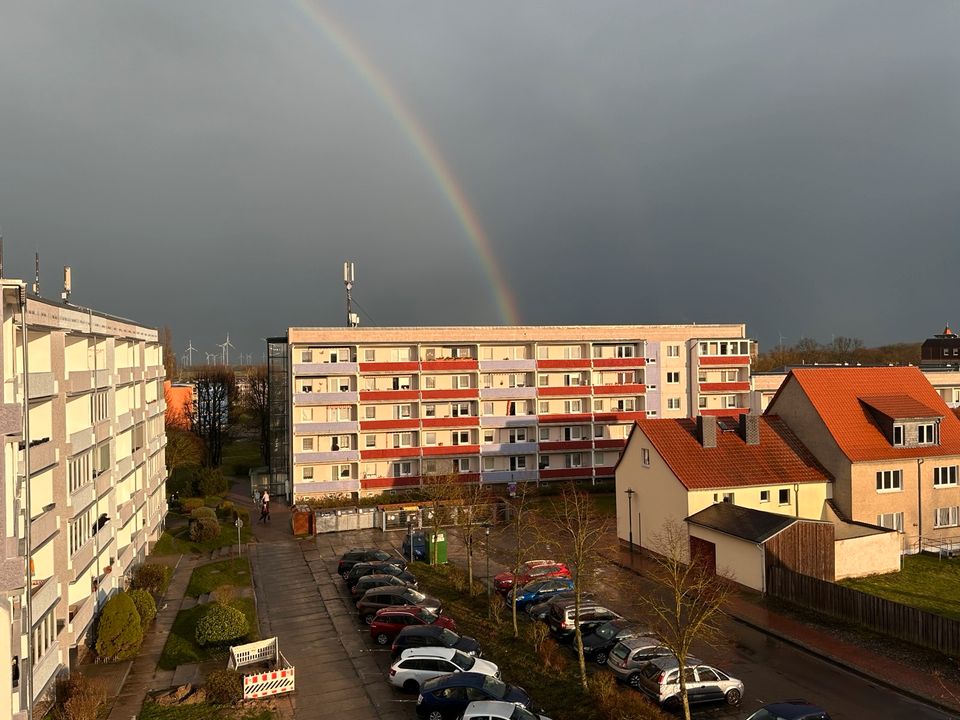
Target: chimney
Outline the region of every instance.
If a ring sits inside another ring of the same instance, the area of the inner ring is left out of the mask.
[[[741,437],[747,445],[760,445],[759,415],[746,413],[739,416],[739,429]]]
[[[699,415],[697,418],[697,430],[698,438],[704,448],[712,448],[716,447],[717,422],[715,416],[707,416]]]

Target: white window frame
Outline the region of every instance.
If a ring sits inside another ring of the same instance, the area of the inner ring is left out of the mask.
[[[470,404],[469,402],[451,403],[451,413],[452,417],[470,417],[472,416]]]
[[[668,371],[666,374],[666,380],[667,384],[680,384],[680,371]]]
[[[376,448],[376,434],[367,434],[365,437],[365,448]]]
[[[583,462],[582,453],[578,452],[570,453],[565,454],[565,467],[569,469],[579,468],[583,468]]]
[[[674,410],[680,410],[680,397],[672,397],[667,399],[667,408]]]
[[[429,431],[424,433],[424,446],[432,446],[436,445],[436,432]]]
[[[483,459],[483,472],[490,472],[495,470],[495,458],[492,456],[484,456]]]
[[[933,445],[938,443],[938,423],[919,423],[917,426],[917,441],[919,445]]]
[[[521,471],[526,469],[526,456],[510,456],[510,471]]]
[[[955,527],[960,525],[960,507],[956,506],[949,506],[945,507],[939,507],[935,509],[934,516],[934,528],[940,528]]]
[[[760,496],[759,503],[770,503],[770,490],[760,490]]]
[[[485,401],[482,408],[483,412],[483,415],[488,416],[494,415],[495,408],[495,404],[493,402]]]
[[[339,464],[331,466],[331,472],[333,481],[338,481],[348,479],[352,479],[352,469],[350,464]]]
[[[636,356],[636,350],[635,345],[629,344],[627,345],[617,345],[615,351],[615,357],[620,358],[632,358]]]
[[[304,466],[302,469],[302,480],[314,480],[314,466]]]
[[[459,430],[452,432],[452,444],[455,446],[468,445],[472,444],[470,441],[470,430]]]
[[[680,346],[675,344],[669,344],[665,347],[668,349],[666,353],[667,357],[680,357]]]
[[[901,424],[895,424],[893,427],[893,433],[892,442],[894,446],[903,446],[905,441],[905,427]]]
[[[394,405],[394,419],[408,419],[412,417],[412,409],[410,404],[404,404],[400,405]]]
[[[466,374],[462,374],[458,375],[453,375],[453,389],[471,389],[470,379],[470,375]]]
[[[564,410],[565,414],[579,414],[583,412],[582,407],[582,400],[577,399],[564,400]]]
[[[539,414],[549,414],[550,410],[550,405],[549,401],[541,400],[538,404],[538,410]]]
[[[604,400],[601,398],[595,398],[593,404],[593,412],[603,412],[604,408]]]
[[[436,404],[425,404],[423,407],[424,413],[424,417],[431,418],[436,417]]]
[[[956,487],[958,483],[958,465],[935,467],[934,472],[933,484],[935,488],[939,488]]]
[[[779,488],[778,491],[778,506],[787,506],[791,505],[790,488]],[[784,500],[784,493],[786,493],[786,500]]]
[[[308,452],[312,452],[315,450],[315,446],[314,437],[311,436],[307,437],[301,437],[301,451]]]
[[[376,350],[372,348],[365,348],[364,351],[364,362],[374,362],[376,358]]]
[[[301,351],[301,363],[313,363],[313,353],[312,349],[305,349]]]
[[[376,406],[369,405],[364,408],[365,419],[376,419]]]
[[[903,526],[903,512],[891,513],[881,514],[877,516],[877,526],[895,530],[900,533],[904,533]]]
[[[651,454],[649,448],[641,448],[642,459],[642,463],[644,467],[649,467],[651,463]]]
[[[549,427],[539,427],[539,442],[546,442],[550,440],[550,431]]]
[[[436,376],[423,376],[424,386],[423,384],[424,389],[436,389]]]
[[[300,410],[300,417],[301,421],[309,422],[313,421],[314,415],[314,407],[301,407]]]
[[[483,444],[494,444],[496,435],[494,429],[483,429]]]
[[[412,475],[413,462],[409,461],[396,461],[392,463],[393,477],[407,477]]]
[[[460,473],[465,473],[470,472],[470,462],[469,458],[463,457],[459,458],[455,458],[453,462],[454,467],[454,471]]]
[[[903,473],[899,468],[894,470],[882,470],[876,472],[876,492],[881,493],[902,492],[903,488]]]
[[[570,346],[564,346],[564,359],[582,359],[582,346],[578,345],[574,345]]]

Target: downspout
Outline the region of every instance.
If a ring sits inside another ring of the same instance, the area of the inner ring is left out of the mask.
[[[761,575],[762,579],[762,583],[761,592],[765,597],[767,593],[767,570],[765,546],[763,543],[758,543],[757,546],[760,551],[761,557],[761,563],[762,571]]]
[[[30,434],[29,411],[29,386],[28,337],[26,313],[26,288],[24,284],[17,286],[19,306],[21,315],[22,371],[24,377],[22,399],[24,455],[24,496],[25,500],[24,523],[24,535],[26,562],[26,575],[25,592],[26,596],[27,640],[27,671],[24,675],[27,698],[27,719],[32,720],[34,707],[33,688],[34,653],[32,599],[32,574],[31,498]]]
[[[923,549],[922,544],[922,488],[921,467],[924,462],[924,459],[918,457],[917,462],[918,499],[918,520],[917,524],[918,530],[918,554],[922,553]]]

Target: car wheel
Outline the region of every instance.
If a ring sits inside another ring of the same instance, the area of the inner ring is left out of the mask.
[[[677,696],[673,696],[668,698],[662,703],[662,707],[666,710],[670,712],[674,712],[680,710],[682,704],[680,698]]]
[[[363,618],[363,622],[367,625],[372,625],[374,620],[374,616],[372,615],[365,615]]]
[[[441,711],[433,710],[428,715],[428,720],[444,720],[444,717]]]
[[[389,638],[385,633],[381,633],[376,636],[375,640],[378,645],[385,645],[389,642]]]
[[[735,688],[732,688],[726,692],[725,697],[727,704],[732,706],[736,706],[740,705],[741,699],[741,691]]]
[[[607,661],[607,656],[606,652],[602,651],[598,651],[598,652],[594,654],[593,659],[597,665],[606,665]]]
[[[349,571],[341,573],[341,575],[344,581],[347,581],[349,577]]]
[[[640,686],[640,677],[639,673],[635,673],[628,676],[627,684],[631,687],[639,690]]]
[[[405,681],[402,687],[404,691],[411,693],[415,693],[419,692],[419,683],[415,680],[410,679],[410,680]]]

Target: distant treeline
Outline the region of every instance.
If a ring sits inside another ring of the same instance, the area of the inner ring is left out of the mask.
[[[862,339],[843,336],[836,336],[830,343],[821,343],[811,338],[802,338],[796,343],[792,345],[775,346],[769,350],[759,354],[753,368],[756,373],[773,370],[787,366],[846,363],[852,365],[879,365],[893,364],[898,365],[919,364],[921,343],[899,343],[870,348],[864,347]]]

